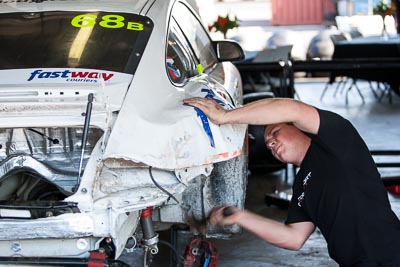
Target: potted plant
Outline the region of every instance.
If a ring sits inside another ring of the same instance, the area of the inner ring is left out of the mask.
[[[396,8],[394,3],[381,0],[373,9],[373,14],[381,15],[383,19],[386,16],[393,16],[395,12]]]
[[[233,29],[239,27],[239,21],[237,17],[238,16],[234,16],[234,19],[231,19],[229,14],[228,13],[225,17],[221,16],[218,16],[217,20],[212,24],[208,26],[210,32],[213,31],[217,32],[221,32],[223,35],[225,40],[227,37],[227,32],[231,29]]]
[[[373,14],[379,15],[382,17],[383,21],[383,28],[382,35],[385,35],[386,33],[385,17],[388,16],[394,16],[396,11],[396,5],[391,1],[389,1],[381,0],[378,4],[374,6],[373,10]]]

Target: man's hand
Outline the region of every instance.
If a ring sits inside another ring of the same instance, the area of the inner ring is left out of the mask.
[[[218,206],[213,209],[212,210],[209,216],[209,220],[210,224],[214,226],[216,225],[225,226],[232,225],[237,223],[238,216],[240,216],[241,210],[235,207],[229,206]]]
[[[198,108],[214,123],[218,125],[225,124],[226,120],[225,116],[228,111],[226,110],[215,101],[211,99],[203,98],[195,97],[197,98],[184,99],[184,104]]]

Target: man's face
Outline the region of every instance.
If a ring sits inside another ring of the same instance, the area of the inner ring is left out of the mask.
[[[286,163],[291,163],[296,160],[295,156],[298,154],[296,152],[297,148],[296,141],[296,137],[301,133],[295,126],[284,123],[278,124],[272,124],[267,126],[264,133],[265,142],[267,147],[271,152],[274,157],[280,161]]]

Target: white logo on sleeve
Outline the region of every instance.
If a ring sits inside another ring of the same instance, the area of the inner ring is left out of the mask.
[[[299,197],[298,198],[298,206],[301,207],[302,207],[302,204],[304,200],[305,196],[304,190],[306,189],[308,182],[311,178],[311,172],[309,172],[303,180],[302,183],[303,187],[303,191]]]

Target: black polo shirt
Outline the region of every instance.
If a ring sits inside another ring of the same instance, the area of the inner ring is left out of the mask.
[[[292,201],[290,205],[286,224],[308,221],[313,222],[321,231],[327,242],[330,256],[342,266],[400,266],[400,221],[391,209],[387,193],[368,148],[356,130],[349,121],[332,112],[322,110],[318,110],[320,118],[320,127],[317,135],[311,135],[312,141],[294,181]]]

